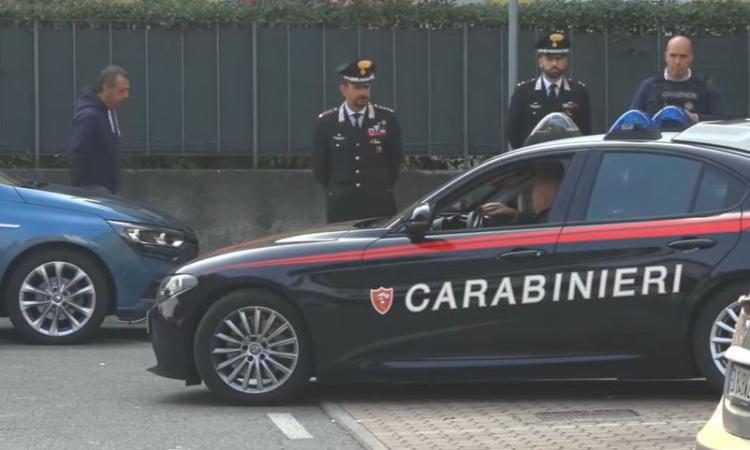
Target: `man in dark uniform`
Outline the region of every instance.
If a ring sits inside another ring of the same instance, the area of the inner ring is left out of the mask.
[[[638,88],[631,102],[631,109],[637,109],[652,115],[664,107],[671,105],[682,108],[694,123],[705,120],[717,120],[722,118],[719,103],[719,93],[713,85],[707,78],[693,74],[690,67],[693,60],[692,42],[685,36],[676,36],[669,40],[665,52],[665,60],[666,66],[664,73],[645,79]]]
[[[552,112],[564,112],[572,118],[582,134],[590,134],[590,108],[588,91],[584,84],[565,76],[570,50],[570,42],[563,33],[551,33],[541,38],[536,44],[538,63],[542,73],[538,78],[525,81],[517,85],[512,96],[509,110],[506,134],[513,149],[521,147],[532,130],[543,117]]]
[[[371,60],[362,59],[340,66],[337,70],[342,77],[340,90],[345,100],[340,106],[323,112],[318,117],[314,133],[314,145],[313,166],[316,179],[325,188],[327,199],[327,219],[329,223],[373,217],[393,215],[396,211],[393,187],[398,175],[401,156],[401,143],[400,128],[393,111],[388,108],[370,103],[371,83],[374,79],[375,65]]]

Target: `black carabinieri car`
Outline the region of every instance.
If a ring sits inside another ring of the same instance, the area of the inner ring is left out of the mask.
[[[577,377],[656,378],[702,377],[720,387],[726,366],[725,356],[737,318],[737,298],[750,290],[750,198],[750,122],[700,123],[680,133],[668,133],[650,140],[628,140],[632,125],[614,128],[609,135],[571,138],[540,144],[503,154],[454,179],[395,216],[341,224],[297,234],[267,238],[228,247],[176,269],[161,285],[158,303],[149,313],[149,326],[157,361],[151,372],[195,384],[202,382],[228,401],[251,404],[281,402],[298,394],[312,376],[320,382]]]

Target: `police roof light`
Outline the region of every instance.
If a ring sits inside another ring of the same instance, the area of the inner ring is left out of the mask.
[[[653,120],[660,129],[664,131],[682,131],[689,127],[693,124],[692,121],[684,110],[675,106],[666,106],[660,110],[653,116]]]
[[[572,118],[566,114],[559,112],[553,112],[542,118],[532,131],[525,141],[524,146],[526,146],[548,141],[569,137],[581,136],[581,134],[578,128]]]
[[[626,112],[617,119],[610,128],[604,138],[606,140],[649,140],[661,138],[661,134],[654,121],[641,111],[633,109]]]

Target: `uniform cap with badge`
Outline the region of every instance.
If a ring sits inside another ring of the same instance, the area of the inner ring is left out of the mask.
[[[372,60],[366,59],[359,59],[351,62],[345,63],[337,67],[337,71],[341,76],[343,80],[353,84],[366,84],[370,83],[374,80],[375,64]]]
[[[535,46],[537,54],[542,55],[562,57],[567,57],[571,51],[569,39],[562,33],[558,32],[553,32],[544,36],[538,40]]]

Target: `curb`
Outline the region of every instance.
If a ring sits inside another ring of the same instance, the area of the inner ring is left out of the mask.
[[[390,450],[382,442],[357,421],[342,407],[339,404],[331,402],[321,402],[320,406],[326,414],[348,431],[363,445],[369,450]]]

